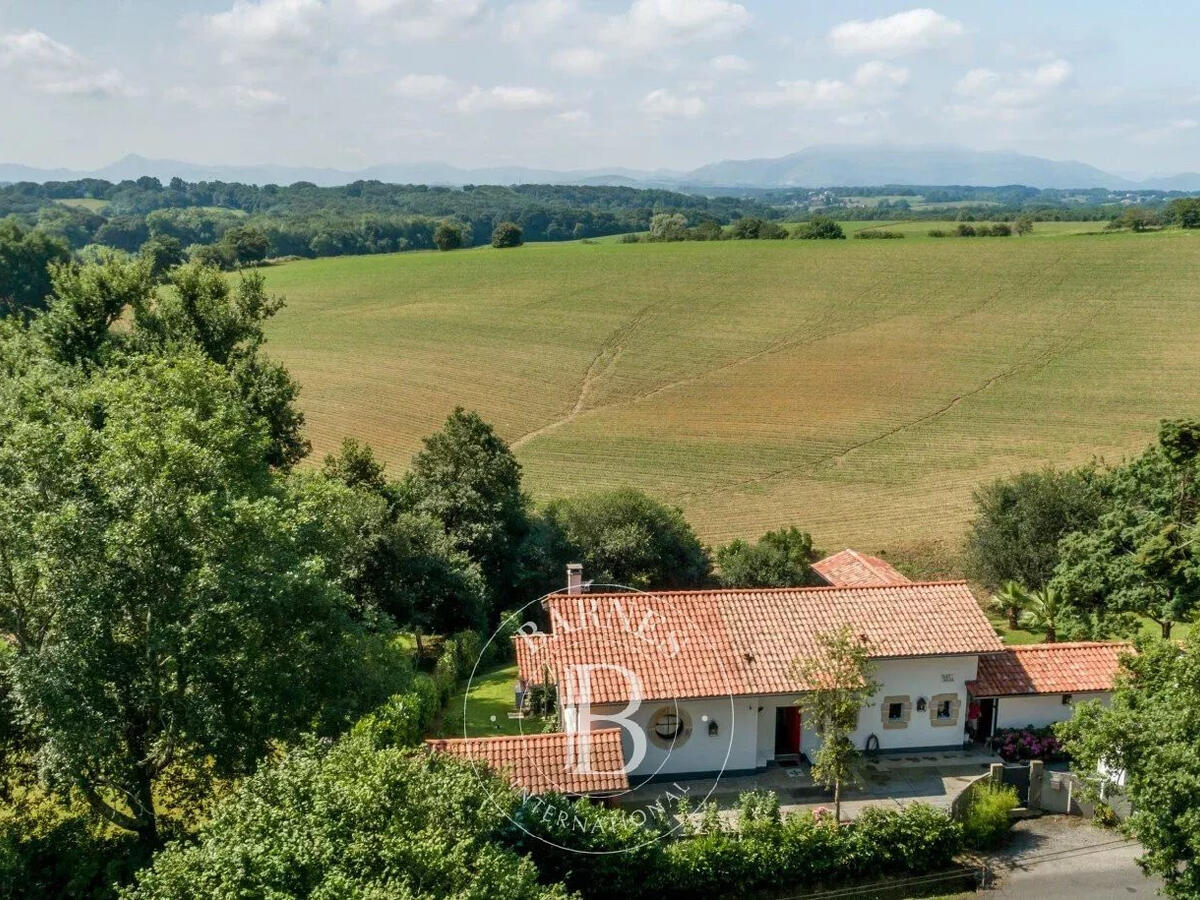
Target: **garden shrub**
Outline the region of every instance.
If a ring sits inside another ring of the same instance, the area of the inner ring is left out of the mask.
[[[1007,762],[1030,760],[1041,760],[1047,762],[1067,761],[1069,757],[1062,745],[1050,726],[1038,728],[1027,726],[1020,729],[998,729],[994,737],[994,742],[998,749],[999,755]]]
[[[459,658],[459,652],[457,642],[451,638],[443,643],[442,650],[435,665],[433,673],[433,679],[438,691],[439,705],[444,706],[456,689],[460,675]]]
[[[457,666],[460,677],[466,679],[480,662],[483,649],[483,640],[478,632],[471,630],[466,630],[452,635],[455,646]]]
[[[1009,786],[1000,786],[989,783],[976,786],[973,790],[963,814],[963,836],[967,846],[981,850],[993,848],[1000,842],[1008,831],[1011,823],[1009,813],[1020,804],[1015,789]]]
[[[438,689],[430,676],[421,674],[415,677],[410,690],[393,696],[376,710],[360,719],[352,730],[354,734],[365,736],[374,748],[412,746],[420,743],[429,731],[440,708]]]

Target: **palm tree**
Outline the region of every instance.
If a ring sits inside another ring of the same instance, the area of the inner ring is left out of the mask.
[[[1020,617],[1020,624],[1027,629],[1033,631],[1044,631],[1047,644],[1057,642],[1058,633],[1066,624],[1070,611],[1063,595],[1054,587],[1048,586],[1040,590],[1030,593]]]
[[[1018,626],[1018,618],[1021,612],[1031,600],[1031,593],[1018,582],[1009,580],[1003,585],[1000,591],[995,594],[989,602],[989,608],[1005,616],[1009,630],[1015,630]]]

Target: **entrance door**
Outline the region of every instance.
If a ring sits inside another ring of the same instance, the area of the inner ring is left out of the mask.
[[[791,706],[776,709],[775,748],[775,757],[798,757],[801,751],[802,722],[799,708]]]
[[[977,740],[981,741],[985,741],[992,736],[996,702],[995,698],[988,698],[980,701],[980,716],[978,722]]]

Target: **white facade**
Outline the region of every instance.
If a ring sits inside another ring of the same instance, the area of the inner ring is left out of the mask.
[[[776,709],[795,708],[799,695],[746,696],[643,703],[628,716],[644,739],[645,756],[630,771],[631,777],[640,777],[753,771],[765,767],[776,755]],[[877,738],[880,751],[962,746],[967,712],[966,681],[975,678],[978,658],[974,655],[877,660],[874,678],[882,684],[879,692],[860,713],[859,726],[853,736],[855,745],[864,749],[870,736]],[[632,763],[638,756],[638,745],[626,724],[600,716],[622,712],[621,706],[592,707],[590,728],[622,726],[625,758]],[[682,731],[672,744],[655,736],[655,723],[665,714],[678,714]],[[802,730],[800,751],[810,757],[820,745],[817,737],[807,725]],[[581,726],[576,709],[563,709],[563,729],[576,730]],[[900,705],[902,717],[889,719],[889,705]]]
[[[1105,705],[1109,704],[1111,692],[1093,692],[1068,695],[1071,702],[1064,704],[1062,694],[1046,695],[1008,696],[997,698],[996,729],[1022,728],[1030,725],[1039,728],[1072,718],[1074,704],[1098,699]]]

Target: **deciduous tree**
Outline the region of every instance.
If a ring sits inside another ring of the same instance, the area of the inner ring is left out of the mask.
[[[811,656],[796,661],[795,665],[800,681],[808,687],[798,702],[808,724],[823,741],[813,758],[812,775],[815,781],[834,792],[835,820],[840,821],[841,792],[844,785],[860,783],[863,754],[852,743],[851,736],[856,730],[861,709],[879,689],[880,685],[873,677],[874,668],[869,659],[869,649],[847,625],[839,629],[820,635],[816,652]]]
[[[722,584],[731,587],[781,587],[810,585],[822,583],[811,566],[818,556],[813,547],[811,535],[793,526],[786,528],[767,532],[754,544],[738,539],[716,549],[716,559],[720,573],[719,577]]]

